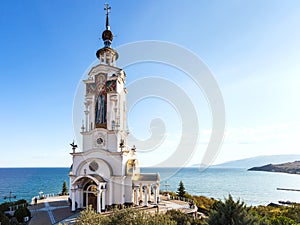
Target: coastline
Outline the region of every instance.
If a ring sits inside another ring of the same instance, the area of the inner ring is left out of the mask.
[[[270,172],[274,172],[291,174],[295,174],[299,175],[300,173],[300,161],[296,161],[292,162],[277,164],[269,164],[258,167],[253,167],[247,170],[250,171],[257,171]]]
[[[203,195],[208,197],[223,200],[229,193],[235,198],[239,198],[244,201],[247,205],[266,205],[272,202],[285,201],[297,201],[300,193],[277,190],[277,188],[295,189],[299,189],[300,176],[294,174],[278,173],[264,173],[253,171],[248,171],[245,169],[235,169],[209,168],[202,172],[197,168],[184,168],[175,173],[174,171],[178,169],[163,168],[159,170],[161,178],[160,190],[164,191],[167,189],[176,192],[180,179],[184,183],[187,192],[193,195],[199,196]],[[33,196],[37,196],[42,190],[45,194],[52,193],[57,194],[61,192],[64,180],[66,180],[68,185],[69,178],[68,177],[69,168],[49,169],[32,168],[28,169],[0,169],[0,184],[1,182],[0,192],[1,196],[8,195],[11,190],[18,199],[25,199],[30,203]],[[142,168],[147,172],[157,171],[157,168]],[[0,203],[6,202],[2,197]]]

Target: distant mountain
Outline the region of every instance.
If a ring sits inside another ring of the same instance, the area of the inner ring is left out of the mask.
[[[247,170],[252,171],[259,171],[274,172],[278,172],[296,174],[300,174],[300,161],[294,161],[296,162],[291,162],[279,164],[270,164],[259,167],[253,167]]]
[[[300,160],[300,155],[268,155],[266,156],[260,156],[249,158],[238,160],[231,161],[211,166],[211,168],[242,168],[249,169],[249,168],[262,166],[268,164],[276,164],[289,162],[298,161]],[[199,165],[193,165],[198,167],[201,165],[197,164]]]

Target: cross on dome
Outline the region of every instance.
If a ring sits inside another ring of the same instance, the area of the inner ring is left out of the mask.
[[[106,14],[107,16],[110,12],[111,6],[110,8],[108,3],[105,3],[105,7],[104,10],[106,10]]]
[[[102,34],[102,38],[104,42],[105,47],[109,47],[110,46],[113,39],[113,35],[111,31],[110,32],[109,16],[109,15],[111,8],[106,2],[104,10],[106,11],[106,30],[104,30]]]
[[[96,53],[97,58],[101,61],[100,62],[108,65],[115,66],[115,62],[118,58],[118,54],[115,50],[110,47],[112,43],[113,39],[113,34],[111,30],[110,31],[109,16],[111,8],[106,2],[104,10],[106,11],[106,28],[102,33],[102,39],[104,43],[104,47],[98,50]]]
[[[105,7],[104,10],[106,10],[106,29],[109,30],[110,30],[109,17],[108,16],[110,12],[111,8],[108,3],[105,3]]]

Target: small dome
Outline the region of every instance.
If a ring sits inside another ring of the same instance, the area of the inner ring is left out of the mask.
[[[114,40],[113,39],[113,35],[111,31],[109,30],[105,30],[104,32],[103,30],[102,37],[103,41],[109,40],[110,41]]]

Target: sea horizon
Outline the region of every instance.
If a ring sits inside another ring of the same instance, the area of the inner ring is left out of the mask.
[[[300,181],[300,176],[292,174],[265,172],[247,171],[247,169],[234,168],[208,168],[204,170],[200,170],[194,167],[175,168],[167,167],[160,168],[142,167],[140,172],[153,173],[159,172],[161,178],[160,187],[160,191],[172,191],[176,192],[179,182],[183,181],[186,190],[190,195],[204,196],[216,199],[225,199],[230,193],[235,199],[240,199],[248,205],[266,205],[272,202],[275,203],[282,201],[300,202],[300,193],[294,192],[280,191],[276,188],[284,188],[299,189]],[[0,194],[1,196],[0,203],[4,202],[3,196],[7,196],[11,190],[16,199],[25,199],[30,202],[33,197],[38,195],[39,191],[45,194],[59,194],[62,189],[63,182],[66,180],[69,188],[69,167],[42,167],[20,168],[0,168]]]

